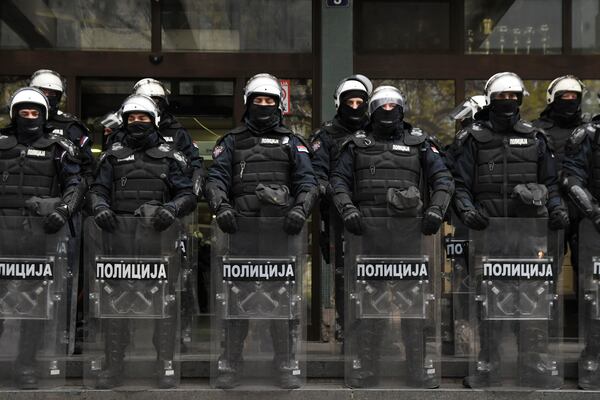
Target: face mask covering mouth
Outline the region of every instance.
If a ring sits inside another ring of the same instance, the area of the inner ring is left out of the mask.
[[[577,116],[580,112],[580,107],[581,103],[579,99],[572,99],[570,100],[558,98],[553,102],[551,107],[553,115],[567,121]]]
[[[490,121],[495,129],[499,131],[505,131],[511,129],[517,121],[519,117],[519,104],[517,100],[509,99],[493,99],[490,103]]]
[[[362,126],[366,118],[366,113],[368,105],[364,102],[355,109],[350,106],[346,104],[341,104],[338,109],[338,114],[342,122],[349,127],[353,129],[357,129]]]
[[[277,126],[280,122],[280,113],[277,105],[260,105],[251,103],[248,107],[245,119],[249,126],[255,131],[261,133]]]
[[[390,110],[385,110],[382,106],[373,112],[372,119],[372,123],[374,130],[375,134],[386,135],[390,135],[394,133],[401,122],[403,118],[403,110],[399,105]]]
[[[130,136],[138,141],[147,137],[154,131],[154,127],[153,123],[145,122],[133,122],[127,124],[127,130]]]

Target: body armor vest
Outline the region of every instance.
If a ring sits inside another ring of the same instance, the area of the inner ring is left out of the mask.
[[[491,217],[515,217],[519,215],[510,215],[522,205],[518,200],[512,198],[513,189],[517,184],[538,183],[538,149],[536,135],[537,131],[533,130],[529,133],[519,133],[514,131],[509,133],[497,133],[480,123],[479,128],[480,132],[474,134],[477,151],[475,162],[476,174],[473,186],[473,193],[475,200],[481,204]]]
[[[423,134],[423,140],[411,143],[409,135],[406,131],[402,137],[386,140],[370,136],[363,141],[364,145],[357,145],[354,149],[354,193],[353,198],[354,202],[366,216],[387,213],[387,195],[388,189],[404,189],[413,186],[421,190],[422,172],[420,153],[421,144],[425,138]]]
[[[56,142],[45,137],[40,138],[30,146],[19,144],[15,136],[2,136],[0,143],[0,177],[1,181],[0,192],[0,208],[24,208],[26,200],[33,196],[59,197],[61,193],[54,157],[55,153]]]
[[[232,168],[232,177],[231,196],[238,211],[251,214],[260,210],[262,206],[255,193],[256,188],[258,184],[279,186],[284,185],[291,191],[291,168],[292,162],[289,146],[290,136],[275,132],[271,132],[258,136],[246,129],[243,131],[235,134]]]
[[[596,127],[592,142],[591,169],[590,177],[588,186],[590,191],[595,199],[600,199],[600,127]]]
[[[170,200],[170,194],[167,182],[169,171],[169,159],[173,152],[165,145],[144,150],[135,151],[125,147],[120,147],[118,142],[107,152],[108,156],[107,162],[113,164],[113,178],[112,209],[119,213],[132,213],[144,203],[154,200],[163,203]],[[118,151],[112,151],[117,144]],[[165,151],[160,148],[169,149]]]

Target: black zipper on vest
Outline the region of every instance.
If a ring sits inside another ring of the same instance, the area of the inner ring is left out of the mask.
[[[508,196],[507,192],[508,184],[508,175],[507,170],[508,166],[507,159],[507,153],[509,149],[508,142],[508,138],[505,136],[503,139],[503,149],[504,147],[503,154],[503,206],[504,212],[503,216],[508,218]]]
[[[18,193],[20,200],[23,200],[23,191],[22,191],[24,176],[24,169],[23,165],[25,161],[26,155],[26,150],[21,150],[19,160],[19,176]]]
[[[375,164],[372,163],[370,166],[370,171],[371,175],[375,175],[376,169]]]
[[[127,177],[125,176],[124,175],[121,179],[121,187],[125,187],[127,182]]]
[[[240,180],[243,180],[243,176],[244,170],[246,166],[246,162],[245,161],[241,161],[240,164],[240,172],[239,177],[240,175]]]

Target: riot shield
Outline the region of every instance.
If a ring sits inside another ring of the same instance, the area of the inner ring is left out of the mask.
[[[584,347],[579,361],[579,387],[583,389],[600,390],[600,266],[600,235],[590,220],[586,219],[580,222],[579,237],[579,326],[580,344]]]
[[[434,388],[439,386],[441,352],[440,329],[440,292],[441,242],[439,234],[428,236],[421,235],[421,218],[363,218],[363,234],[359,237],[346,231],[346,274],[345,383],[351,387],[413,387]]]
[[[55,387],[64,385],[66,370],[66,359],[69,353],[70,336],[69,327],[74,326],[74,314],[69,306],[70,291],[77,291],[77,270],[73,271],[69,269],[68,251],[70,238],[65,227],[56,234],[46,234],[43,229],[44,217],[10,216],[0,216],[0,357],[2,365],[0,376],[5,385],[27,389]],[[78,266],[77,253],[71,253],[72,265]]]
[[[306,265],[306,251],[307,241],[305,229],[299,234],[291,236],[283,232],[283,218],[248,217],[238,219],[239,230],[234,234],[226,234],[213,224],[213,288],[212,305],[214,317],[213,328],[213,361],[211,365],[211,385],[220,388],[230,388],[243,384],[278,386],[289,389],[301,386],[306,379],[305,356],[304,346],[306,325],[304,320],[306,303],[302,292]]]
[[[465,380],[465,385],[473,387],[508,386],[553,389],[561,387],[563,374],[561,360],[562,329],[561,300],[559,295],[560,281],[560,267],[562,260],[562,232],[548,230],[548,219],[492,218],[484,231],[471,231],[470,265],[473,290],[470,313],[473,327],[476,327],[475,354],[469,368],[470,375]]]
[[[453,344],[451,354],[461,357],[468,357],[472,352],[472,328],[469,321],[470,279],[468,264],[468,254],[469,249],[468,230],[457,218],[453,218],[454,231],[452,235],[445,236],[446,259],[450,265],[450,269],[449,273],[452,309],[451,324],[452,337],[450,341]]]
[[[90,322],[89,332],[83,347],[84,361],[84,382],[86,386],[107,389],[122,385],[143,385],[162,388],[178,386],[180,373],[179,362],[179,318],[180,314],[179,293],[181,268],[182,230],[179,220],[163,232],[155,232],[148,218],[125,216],[118,216],[118,228],[113,232],[107,232],[100,229],[91,217],[86,220],[84,226],[84,253],[88,286],[88,318]]]

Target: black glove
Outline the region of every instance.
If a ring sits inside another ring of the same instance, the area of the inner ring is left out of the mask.
[[[153,226],[156,231],[161,232],[165,230],[172,225],[176,218],[175,211],[171,208],[166,206],[162,206],[157,209],[152,218],[151,222]]]
[[[422,225],[422,233],[425,235],[432,235],[436,233],[439,229],[443,221],[443,216],[441,210],[435,206],[427,208],[423,216]]]
[[[105,206],[96,208],[95,211],[94,218],[97,225],[102,229],[108,232],[114,232],[117,227],[118,223],[115,213],[109,208]]]
[[[238,229],[238,227],[234,210],[230,208],[221,208],[216,215],[216,220],[219,227],[223,232],[231,234],[235,233]]]
[[[360,213],[357,208],[353,207],[342,215],[344,225],[348,231],[355,235],[362,235],[362,217]]]
[[[283,228],[286,233],[290,235],[295,235],[299,234],[303,227],[306,220],[304,213],[299,207],[294,207],[287,213],[284,222]]]
[[[58,232],[64,225],[68,220],[68,209],[67,205],[63,203],[63,204],[58,206],[54,211],[45,217],[44,221],[43,228],[46,233],[51,234]]]
[[[553,209],[550,213],[549,218],[549,224],[551,230],[555,230],[564,229],[568,227],[569,223],[569,217],[567,211],[559,207]]]
[[[477,210],[473,209],[463,212],[462,217],[464,224],[468,227],[475,230],[482,230],[486,228],[489,223],[489,219],[483,214]]]

